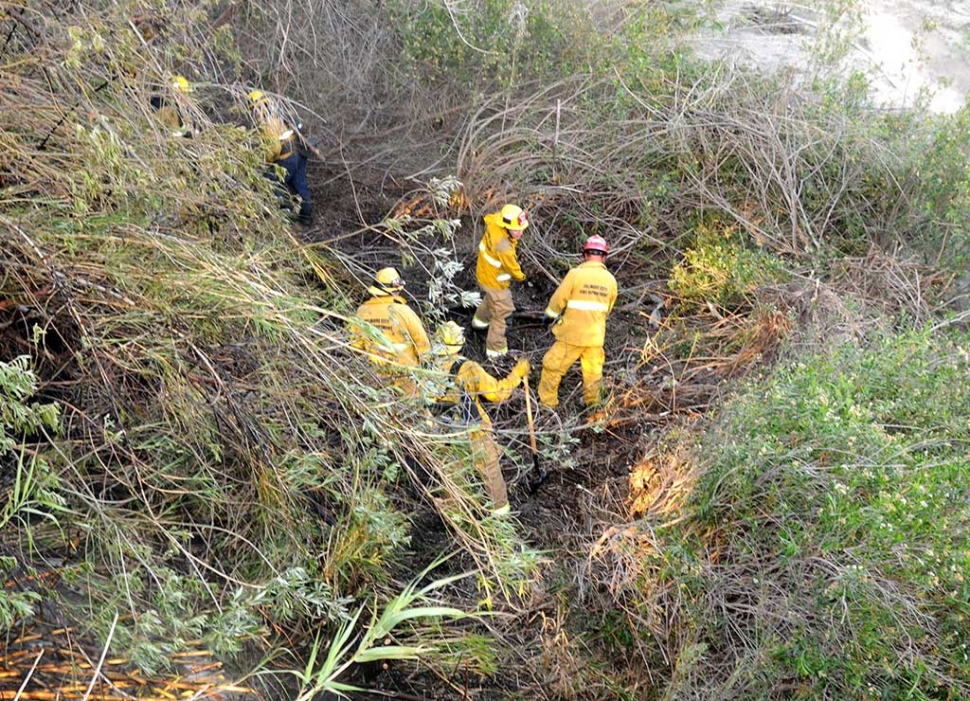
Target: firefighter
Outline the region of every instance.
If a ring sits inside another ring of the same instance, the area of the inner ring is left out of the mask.
[[[169,130],[172,136],[179,137],[191,138],[194,131],[193,125],[185,122],[182,112],[178,104],[179,97],[194,92],[194,88],[183,75],[175,75],[169,84],[171,95],[163,94],[153,94],[150,99],[150,104],[162,125]]]
[[[372,297],[359,306],[356,313],[357,320],[351,324],[352,346],[365,352],[379,369],[381,374],[395,377],[395,384],[410,395],[417,394],[416,384],[408,377],[408,371],[418,366],[422,357],[430,351],[431,345],[422,321],[401,296],[405,283],[394,268],[386,267],[376,273],[373,284],[367,289]]]
[[[500,516],[510,513],[507,490],[500,466],[500,449],[494,437],[492,424],[480,400],[497,403],[507,400],[528,374],[530,369],[529,361],[524,358],[517,361],[511,372],[502,380],[497,379],[487,372],[478,363],[464,358],[461,354],[465,339],[462,327],[452,321],[441,324],[436,333],[437,346],[434,361],[437,369],[453,378],[453,385],[441,396],[434,398],[438,402],[457,405],[461,420],[468,425],[474,464],[482,476],[486,491],[492,503],[492,513]]]
[[[280,195],[297,195],[300,199],[300,206],[297,217],[298,222],[307,225],[313,224],[313,211],[310,192],[307,180],[307,155],[305,145],[298,131],[299,125],[294,127],[285,121],[278,107],[266,94],[259,90],[253,90],[248,95],[253,114],[259,125],[266,150],[266,160],[270,167],[266,174],[269,179],[285,189]],[[277,170],[277,166],[283,170],[282,176]]]
[[[516,258],[517,245],[529,223],[527,213],[515,204],[506,204],[498,211],[484,216],[485,232],[479,245],[476,269],[476,277],[484,299],[472,317],[472,327],[477,330],[488,330],[486,341],[486,355],[490,358],[499,358],[509,353],[506,336],[507,320],[515,311],[510,285],[512,280],[523,283],[526,278]]]
[[[592,407],[599,403],[602,374],[605,357],[604,346],[606,322],[617,298],[617,283],[612,274],[606,269],[605,262],[608,252],[608,244],[601,236],[589,236],[583,248],[584,262],[569,271],[553,295],[545,311],[546,322],[551,324],[556,340],[543,359],[538,392],[540,403],[553,409],[559,405],[558,391],[561,378],[578,359],[581,364],[585,406]]]

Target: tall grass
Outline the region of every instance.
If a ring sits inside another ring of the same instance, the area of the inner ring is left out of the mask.
[[[286,659],[307,692],[349,690],[357,662],[417,656],[471,673],[496,670],[495,652],[480,643],[483,631],[454,626],[458,610],[516,607],[539,589],[514,642],[489,633],[494,647],[537,663],[525,685],[549,698],[711,697],[965,695],[963,515],[951,505],[963,499],[964,357],[930,332],[881,337],[813,354],[739,392],[715,417],[708,440],[690,441],[705,412],[719,406],[724,383],[781,351],[827,304],[840,315],[839,339],[858,340],[878,316],[851,310],[875,299],[901,329],[951,303],[963,269],[966,244],[966,113],[939,122],[867,109],[864,95],[822,82],[823,92],[693,59],[674,40],[699,17],[672,7],[577,3],[332,3],[173,7],[137,1],[52,8],[0,0],[5,90],[0,92],[0,236],[1,361],[29,353],[40,404],[60,406],[59,435],[18,436],[2,457],[18,467],[10,501],[0,545],[36,573],[67,552],[62,575],[88,593],[88,602],[67,613],[149,670],[169,663],[165,648],[201,646],[225,656],[278,641],[311,655]],[[623,446],[620,461],[650,442],[624,512],[624,490],[609,481],[575,497],[577,525],[548,569],[513,521],[485,518],[464,432],[430,423],[422,403],[400,398],[348,346],[342,328],[372,270],[397,259],[423,277],[421,311],[438,320],[443,307],[469,303],[458,260],[469,257],[481,213],[513,196],[534,215],[523,259],[543,286],[558,281],[585,235],[606,234],[623,292],[618,308],[631,337],[617,340],[612,362],[624,370],[614,403],[586,429],[567,419],[562,432],[540,436],[568,466]],[[254,84],[291,97],[330,159],[315,170],[381,189],[429,179],[433,216],[392,214],[357,231],[316,231],[311,245],[292,233],[268,185],[241,97]],[[434,513],[476,584],[462,588],[443,574],[441,632],[422,628],[401,648],[368,647],[390,629],[380,615],[427,592],[424,583],[399,584],[398,569],[438,554],[419,552],[412,516]],[[175,100],[201,131],[193,139],[173,139],[158,125],[149,100],[178,72],[199,88]],[[2,599],[5,627],[32,615],[28,595]],[[421,642],[440,632],[450,644],[431,652]],[[30,412],[25,397],[7,395],[3,406]]]
[[[968,463],[964,457],[970,402],[963,380],[968,368],[964,336],[941,339],[924,330],[892,335],[878,333],[826,353],[803,355],[768,378],[751,383],[726,402],[691,452],[697,480],[689,497],[672,514],[651,513],[628,543],[639,543],[645,567],[634,585],[646,595],[642,602],[625,598],[627,611],[650,621],[654,637],[640,639],[658,655],[662,650],[672,674],[665,698],[777,698],[794,693],[798,698],[962,698],[970,683],[963,622],[968,613],[964,578],[967,542],[965,508]]]
[[[201,6],[188,10],[198,24],[174,23],[165,9],[137,4],[74,7],[53,18],[9,2],[2,6],[7,55],[20,57],[2,69],[4,79],[18,85],[15,104],[8,92],[0,122],[11,159],[3,161],[0,212],[3,242],[3,349],[24,348],[37,375],[39,399],[60,410],[61,435],[40,437],[8,495],[18,500],[8,517],[26,519],[36,503],[61,529],[4,528],[3,551],[26,553],[20,564],[30,573],[43,573],[53,552],[72,553],[61,573],[88,596],[61,614],[129,653],[131,662],[150,672],[168,664],[171,650],[202,647],[225,657],[273,643],[277,634],[295,648],[340,627],[351,635],[380,621],[363,614],[400,594],[392,573],[398,560],[411,553],[411,515],[418,502],[452,526],[486,590],[517,596],[515,582],[528,579],[534,558],[511,528],[483,518],[473,471],[452,468],[467,461],[467,436],[413,431],[427,420],[423,405],[402,401],[348,345],[342,328],[366,273],[333,246],[309,248],[292,233],[262,172],[258,140],[238,105],[241,75],[219,84],[213,78],[229,68],[232,48],[210,40],[220,21]],[[190,96],[169,96],[201,130],[193,139],[173,138],[156,123],[149,99],[178,71],[199,86]],[[4,598],[4,628],[30,616],[29,599]],[[44,73],[51,62],[61,66],[56,76]],[[24,444],[2,445],[6,457]]]

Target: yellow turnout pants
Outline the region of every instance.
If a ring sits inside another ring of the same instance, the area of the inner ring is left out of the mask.
[[[544,356],[542,363],[542,371],[538,388],[539,401],[544,405],[553,408],[559,406],[558,390],[562,377],[578,359],[581,365],[585,406],[596,406],[600,401],[601,384],[605,353],[602,346],[577,346],[557,340]]]
[[[481,474],[486,492],[492,502],[492,510],[500,509],[508,504],[507,489],[500,467],[500,450],[494,438],[488,430],[476,427],[470,430],[469,435],[471,442],[473,461],[476,468]]]
[[[486,350],[491,354],[505,354],[508,350],[506,335],[507,325],[506,319],[514,313],[515,308],[510,287],[502,290],[482,287],[483,300],[476,311],[473,320],[473,326],[481,328],[483,323],[488,325],[488,331],[486,339]]]

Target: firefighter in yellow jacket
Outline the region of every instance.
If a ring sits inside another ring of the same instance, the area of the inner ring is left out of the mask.
[[[151,95],[150,104],[154,111],[159,122],[167,129],[172,136],[190,138],[196,130],[191,123],[186,123],[179,105],[179,101],[187,99],[184,96],[194,92],[194,88],[183,75],[175,75],[170,82],[169,89],[169,94],[158,93]]]
[[[510,285],[512,280],[523,283],[526,278],[516,258],[516,247],[529,223],[527,215],[518,205],[507,204],[499,211],[484,216],[486,230],[479,245],[476,269],[476,278],[484,298],[472,320],[472,327],[479,330],[488,329],[486,340],[486,353],[489,358],[501,357],[508,352],[506,334],[507,320],[515,311]]]
[[[421,358],[431,350],[429,338],[421,320],[400,295],[405,283],[394,268],[389,267],[378,270],[372,285],[367,289],[372,297],[359,306],[356,315],[360,322],[351,325],[352,346],[366,352],[382,371],[390,374],[407,373],[408,369],[418,367]],[[397,383],[407,391],[412,389],[413,382]]]
[[[561,378],[578,359],[581,364],[585,405],[594,406],[600,402],[600,388],[605,357],[604,348],[606,321],[613,308],[617,295],[617,282],[604,263],[608,251],[607,242],[602,237],[594,235],[588,238],[583,248],[584,262],[569,271],[553,295],[545,311],[545,318],[552,326],[556,341],[543,358],[538,393],[542,405],[554,408],[559,404],[558,391]]]
[[[259,90],[252,90],[248,97],[266,149],[266,162],[271,165],[266,177],[285,188],[289,193],[300,197],[300,206],[297,218],[303,224],[313,224],[313,211],[307,177],[307,153],[302,138],[296,128],[284,120],[278,107],[266,94]],[[281,177],[276,170],[276,165],[283,170]]]
[[[462,327],[450,320],[437,329],[436,336],[441,349],[434,358],[437,369],[451,376],[454,385],[442,395],[435,400],[439,402],[456,404],[462,419],[468,426],[474,464],[482,476],[486,491],[492,503],[492,514],[505,516],[510,510],[507,494],[507,487],[500,469],[500,450],[493,435],[492,423],[482,404],[482,399],[495,403],[505,401],[528,374],[530,368],[529,360],[521,358],[506,377],[500,380],[492,376],[476,362],[463,358],[460,354],[465,341]]]

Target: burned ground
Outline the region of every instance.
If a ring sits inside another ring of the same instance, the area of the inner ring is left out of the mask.
[[[620,295],[607,327],[605,381],[609,399],[603,408],[591,412],[582,405],[580,367],[574,366],[562,380],[560,406],[555,412],[539,405],[535,397],[542,357],[554,339],[540,321],[545,305],[568,266],[580,262],[578,253],[548,258],[548,241],[562,241],[561,235],[546,226],[539,206],[518,255],[530,281],[512,288],[518,312],[513,318],[508,334],[512,357],[528,357],[532,365],[530,383],[540,464],[550,475],[535,494],[529,493],[533,467],[523,390],[518,390],[509,402],[488,408],[504,453],[503,468],[516,521],[526,542],[546,554],[541,583],[530,597],[504,609],[493,631],[525,660],[554,653],[553,640],[576,623],[562,620],[550,628],[549,621],[575,607],[604,608],[610,600],[601,566],[590,554],[597,543],[664,499],[664,491],[677,489],[661,467],[643,470],[669,428],[697,423],[725,383],[772,357],[788,334],[787,309],[796,293],[778,291],[776,313],[734,313],[718,309],[683,305],[668,291],[665,275],[671,261],[658,255],[658,263],[646,265],[643,256],[617,255],[607,262],[619,282]],[[481,230],[480,216],[465,209],[457,214],[463,223],[453,240],[435,242],[416,252],[411,265],[403,265],[412,253],[381,222],[406,208],[416,223],[452,213],[428,209],[427,198],[391,185],[392,180],[378,172],[350,172],[312,160],[310,169],[317,219],[313,227],[296,227],[294,233],[307,247],[340,260],[330,271],[345,289],[350,306],[364,299],[367,277],[385,264],[398,266],[408,281],[408,295],[417,309],[428,293],[430,260],[421,256],[435,245],[449,247],[465,268],[453,280],[458,287],[475,291],[474,255]],[[0,342],[11,351],[28,348],[33,324],[48,327],[47,348],[37,369],[48,393],[77,374],[78,327],[69,301],[80,289],[49,290],[55,280],[24,285],[31,297],[0,309],[6,315]],[[368,666],[349,676],[407,697],[450,698],[459,686],[482,688],[479,698],[506,698],[509,693],[543,685],[547,680],[515,678],[498,673],[494,679],[457,681],[433,669],[416,677]],[[418,488],[404,484],[395,499],[403,512],[411,515],[411,541],[394,570],[402,582],[453,548],[452,533]],[[146,385],[152,373],[118,366],[102,368],[108,404],[76,407],[89,425],[71,427],[82,434],[94,429],[93,417],[135,410],[160,388]],[[256,375],[260,360],[243,348],[211,349],[211,386]],[[486,361],[483,336],[470,330],[471,309],[452,308],[446,316],[468,328],[465,354],[501,377],[512,363]],[[104,483],[103,499],[126,500],[139,488],[136,482],[107,471],[89,478]],[[259,427],[235,425],[239,417],[214,405],[224,429],[246,444],[245,434]],[[339,516],[323,496],[307,494],[307,513],[324,520]],[[466,582],[451,593],[473,607],[481,592]],[[51,552],[47,554],[62,563],[75,555]],[[470,564],[459,556],[450,566],[456,571]],[[312,269],[291,272],[312,281]]]
[[[605,377],[609,400],[595,412],[583,407],[579,364],[566,373],[560,389],[561,405],[556,411],[539,405],[535,393],[543,355],[554,339],[540,319],[565,267],[564,260],[545,260],[534,238],[548,236],[539,211],[519,248],[519,258],[529,282],[512,286],[517,310],[509,326],[510,359],[486,360],[483,335],[470,329],[471,309],[451,308],[446,316],[467,328],[465,354],[499,377],[508,372],[514,358],[527,357],[531,361],[530,385],[540,464],[550,475],[535,494],[529,488],[534,477],[524,393],[519,389],[508,403],[487,407],[503,450],[503,467],[513,511],[528,543],[547,554],[542,583],[530,597],[502,612],[502,622],[489,628],[519,654],[528,669],[530,657],[549,656],[551,641],[577,623],[556,620],[566,597],[565,609],[610,607],[607,569],[615,564],[605,552],[616,532],[647,512],[662,510],[684,494],[681,466],[670,466],[657,456],[658,445],[671,430],[699,431],[708,410],[726,383],[774,360],[793,330],[791,319],[804,305],[801,289],[763,291],[774,300],[770,309],[736,311],[683,304],[668,289],[665,278],[668,255],[656,257],[662,263],[645,265],[642,256],[618,256],[607,262],[619,282],[620,296],[608,323]],[[379,223],[387,216],[402,212],[419,217],[449,216],[449,212],[437,211],[418,193],[394,193],[376,183],[342,181],[341,175],[323,185],[317,183],[318,223],[301,236],[346,259],[350,297],[354,303],[364,300],[366,275],[385,265],[398,266],[407,281],[406,295],[419,310],[428,289],[430,264],[419,259],[403,267],[401,242]],[[499,673],[492,679],[457,679],[433,668],[416,676],[391,666],[358,670],[366,685],[403,698],[449,698],[475,690],[476,698],[501,698],[546,684],[548,680],[516,678]],[[435,509],[412,484],[395,498],[401,510],[411,514],[411,544],[394,569],[402,582],[454,547],[451,533]],[[462,225],[452,241],[442,242],[465,267],[453,280],[462,289],[477,290],[474,275],[475,251],[481,232],[480,216],[461,211]],[[480,596],[473,585],[458,585],[452,594],[471,601]],[[446,569],[456,572],[473,563],[459,556]]]

